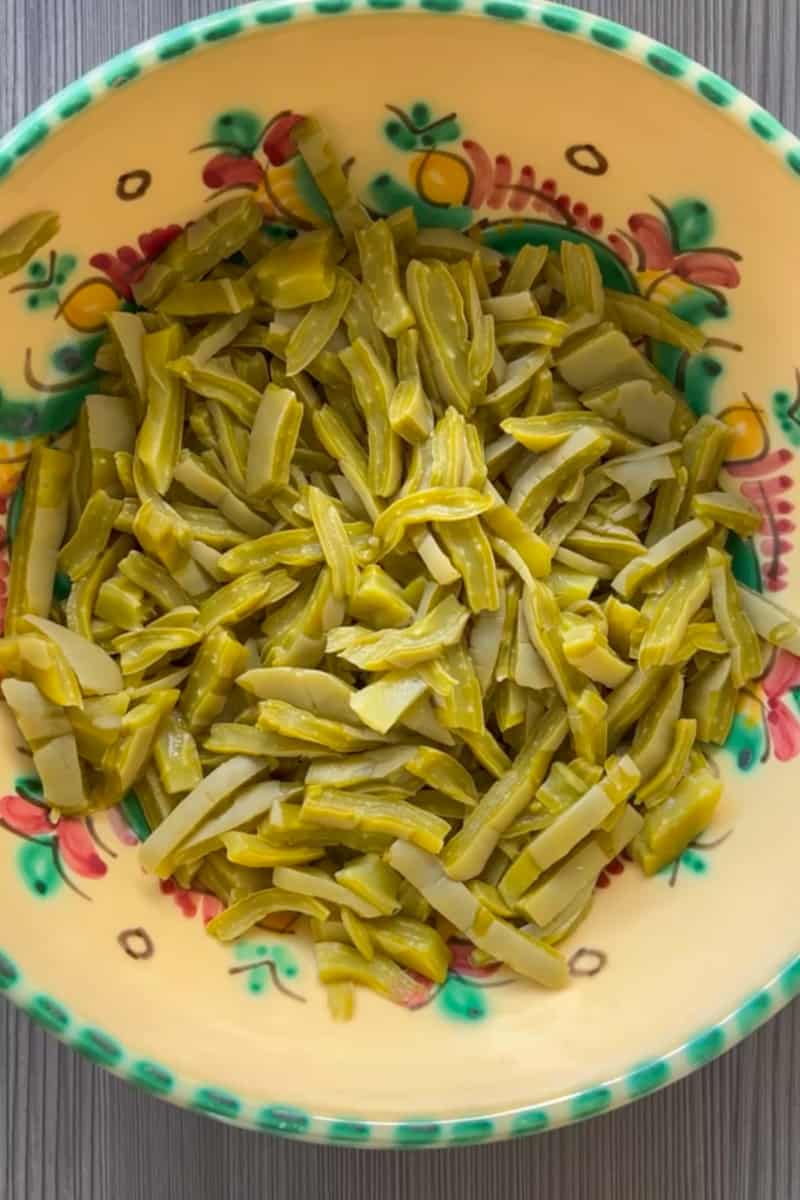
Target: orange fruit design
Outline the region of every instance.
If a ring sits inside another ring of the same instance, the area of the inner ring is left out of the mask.
[[[24,470],[35,441],[5,440],[0,440],[0,496],[8,496],[14,491]]]
[[[759,457],[766,449],[766,436],[763,412],[750,402],[744,401],[743,403],[731,406],[719,414],[719,419],[729,426],[733,433],[733,438],[727,456],[729,461],[753,460]]]
[[[459,206],[467,203],[470,195],[472,179],[469,168],[459,156],[437,149],[434,149],[413,155],[409,165],[410,180],[420,196],[430,204],[441,206],[455,205]]]
[[[93,333],[104,329],[106,324],[105,318],[107,313],[117,310],[122,302],[118,294],[107,280],[95,277],[83,281],[68,295],[59,308],[57,316],[62,316],[73,329],[82,333]]]
[[[321,226],[324,222],[305,202],[299,193],[295,171],[295,161],[291,161],[276,167],[270,166],[265,169],[263,179],[253,191],[253,195],[262,208],[266,217],[281,221],[289,220],[302,226],[313,227]]]

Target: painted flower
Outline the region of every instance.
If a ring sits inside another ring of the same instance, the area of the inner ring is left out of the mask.
[[[713,228],[709,207],[701,201],[687,200],[670,207],[651,197],[661,216],[648,213],[634,213],[628,220],[628,233],[621,230],[609,235],[609,241],[617,254],[627,265],[638,271],[653,270],[675,275],[689,283],[714,289],[738,287],[741,275],[736,265],[741,256],[731,249],[704,245]]]
[[[127,299],[132,299],[132,287],[144,274],[151,262],[161,254],[182,231],[182,226],[173,224],[162,228],[158,228],[142,234],[138,237],[138,249],[130,245],[118,247],[115,254],[105,252],[97,253],[90,258],[90,265],[106,275],[119,295]]]
[[[159,881],[162,894],[172,897],[174,902],[185,917],[192,919],[200,913],[203,924],[207,925],[224,907],[222,903],[217,897],[194,890],[181,888],[171,879]]]
[[[485,980],[496,974],[500,967],[499,962],[477,967],[472,960],[474,946],[469,942],[456,939],[450,939],[449,948],[451,952],[451,960],[450,969],[451,973],[477,980]]]
[[[217,152],[204,164],[202,176],[205,185],[216,191],[244,188],[257,191],[263,186],[266,167],[282,167],[299,153],[293,131],[305,119],[302,115],[288,110],[280,112],[265,123],[257,114],[244,110],[233,110],[223,114],[213,122],[210,140],[195,148],[200,151],[213,150]]]
[[[758,549],[755,578],[750,578],[750,571],[739,572],[740,581],[760,590],[763,586],[771,592],[781,592],[788,584],[788,555],[793,549],[792,535],[795,531],[794,504],[790,494],[794,487],[794,477],[787,470],[794,459],[794,454],[784,446],[771,450],[770,422],[763,408],[753,403],[750,396],[742,395],[741,399],[723,409],[717,417],[727,425],[732,435],[724,468],[738,480],[740,493],[763,514],[763,522],[752,543]],[[745,544],[741,544],[739,552],[744,552]],[[745,566],[740,553],[740,566]]]
[[[748,772],[769,759],[773,753],[778,762],[789,762],[800,754],[800,659],[785,650],[776,650],[763,676],[740,695],[736,716],[725,748],[733,754],[740,769]]]
[[[140,844],[140,839],[136,831],[131,825],[124,810],[120,805],[108,810],[108,822],[115,835],[122,845],[134,847]]]
[[[788,705],[785,698],[800,686],[800,659],[785,650],[777,650],[769,669],[760,682],[765,700],[764,716],[775,757],[781,762],[790,761],[800,753],[800,721]]]
[[[610,886],[614,878],[622,874],[625,869],[625,857],[620,856],[613,859],[599,874],[596,885],[597,888],[604,889]]]
[[[21,869],[26,880],[34,891],[41,896],[49,895],[60,879],[78,893],[84,895],[70,879],[68,872],[89,879],[99,879],[106,875],[108,867],[98,853],[89,826],[81,819],[61,817],[54,825],[45,806],[15,793],[0,796],[0,827],[16,835],[26,843],[21,852]]]

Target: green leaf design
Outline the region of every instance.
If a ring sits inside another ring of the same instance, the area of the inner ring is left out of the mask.
[[[677,240],[676,250],[681,252],[702,247],[708,244],[714,230],[714,219],[710,207],[701,200],[690,198],[675,203],[669,210]]]
[[[260,117],[251,111],[243,110],[231,110],[222,114],[215,119],[212,125],[211,140],[231,151],[239,150],[243,155],[252,153],[256,148],[264,123]]]

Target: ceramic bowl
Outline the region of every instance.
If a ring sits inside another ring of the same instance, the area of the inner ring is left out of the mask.
[[[696,357],[657,347],[657,365],[684,388],[695,411],[718,413],[733,429],[728,476],[765,514],[760,535],[735,549],[741,579],[800,608],[800,565],[793,516],[800,473],[799,243],[794,229],[800,195],[800,143],[737,89],[676,52],[618,25],[559,5],[517,0],[272,0],[183,26],[111,61],[63,91],[0,142],[0,227],[34,209],[57,208],[62,223],[57,239],[0,287],[0,485],[13,529],[14,493],[32,440],[67,427],[93,383],[93,354],[107,313],[129,300],[131,284],[183,223],[235,189],[252,189],[270,223],[304,229],[320,219],[296,159],[292,131],[299,114],[314,112],[329,129],[365,202],[377,212],[413,205],[421,224],[471,231],[499,250],[572,238],[593,246],[609,286],[649,296],[703,327],[709,341]],[[800,987],[800,930],[796,922],[800,661],[781,651],[743,698],[729,743],[717,759],[727,790],[714,824],[669,870],[648,881],[624,859],[604,871],[591,914],[565,947],[573,979],[567,991],[551,995],[493,969],[474,970],[458,944],[445,986],[424,988],[408,1010],[363,993],[353,1025],[332,1025],[303,936],[264,930],[228,948],[211,940],[202,927],[219,906],[213,898],[159,884],[140,871],[135,847],[146,832],[136,799],[96,820],[48,822],[30,763],[5,717],[0,765],[0,989],[54,1033],[114,1072],[173,1102],[251,1127],[320,1140],[373,1145],[445,1145],[540,1131],[614,1107],[682,1075],[722,1052],[777,1009]]]

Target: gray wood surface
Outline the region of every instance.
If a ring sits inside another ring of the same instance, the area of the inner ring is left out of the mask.
[[[442,1152],[408,1154],[316,1148],[226,1128],[158,1102],[81,1060],[0,1000],[0,1200],[310,1200],[451,1200],[524,1200],[787,1200],[800,1194],[800,1005],[795,1004],[737,1049],[689,1079],[631,1107],[579,1126],[519,1143]],[[225,6],[223,0],[0,0],[0,131],[4,131],[58,87],[120,49],[184,20]],[[672,44],[725,75],[797,130],[800,126],[797,63],[800,41],[800,0],[595,0],[587,6]]]

